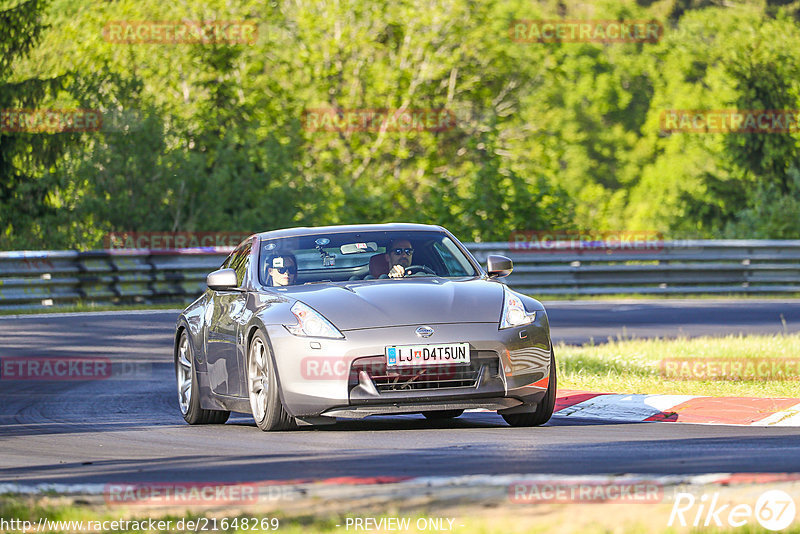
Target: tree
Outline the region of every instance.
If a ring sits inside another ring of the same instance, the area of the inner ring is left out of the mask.
[[[74,142],[78,135],[71,133],[54,134],[20,131],[9,124],[0,127],[0,249],[38,245],[46,233],[46,219],[54,214],[54,209],[46,200],[54,185],[51,168],[69,144]],[[63,86],[69,77],[68,73],[47,77],[20,77],[15,75],[14,65],[21,59],[27,56],[36,45],[46,25],[43,21],[48,4],[48,0],[27,0],[0,10],[0,112],[12,113],[20,109],[35,109],[48,97],[55,95]]]

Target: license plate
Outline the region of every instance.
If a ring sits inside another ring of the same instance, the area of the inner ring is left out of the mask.
[[[392,346],[386,347],[387,367],[424,366],[454,364],[470,364],[470,352],[469,343],[456,343],[454,344],[436,344],[424,345]]]

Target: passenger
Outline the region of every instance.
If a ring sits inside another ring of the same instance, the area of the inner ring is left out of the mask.
[[[268,274],[269,276],[268,285],[273,286],[285,286],[294,285],[296,281],[297,271],[297,261],[293,254],[272,255],[268,260]]]

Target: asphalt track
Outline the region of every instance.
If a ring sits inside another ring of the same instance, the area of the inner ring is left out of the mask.
[[[179,416],[170,351],[176,313],[172,311],[0,317],[0,357],[107,357],[116,365],[138,369],[118,380],[58,381],[0,380],[0,482],[37,483],[230,482],[236,481],[313,479],[346,476],[412,476],[533,473],[576,474],[691,474],[719,472],[800,472],[800,429],[661,423],[616,424],[555,416],[545,428],[510,428],[494,413],[469,413],[451,422],[433,423],[416,416],[370,419],[322,428],[276,433],[260,433],[249,416],[235,415],[225,426],[189,427]],[[668,337],[735,333],[800,331],[800,301],[749,300],[651,301],[548,303],[554,339],[573,343],[617,337]]]

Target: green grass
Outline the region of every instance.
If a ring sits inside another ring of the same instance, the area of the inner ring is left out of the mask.
[[[730,336],[718,338],[707,337],[674,339],[610,340],[607,344],[576,346],[561,345],[556,347],[559,376],[559,388],[621,393],[651,393],[726,396],[783,397],[800,397],[800,369],[794,368],[783,379],[769,378],[759,380],[734,378],[730,379],[683,379],[664,376],[659,364],[664,358],[674,359],[733,360],[746,364],[748,360],[790,359],[800,361],[800,334],[786,335],[764,335]]]
[[[368,517],[376,519],[392,517],[408,518],[411,528],[402,532],[426,532],[415,528],[417,519],[431,517],[449,517],[454,519],[455,532],[498,533],[520,532],[522,530],[495,525],[484,518],[457,517],[438,514],[427,514],[419,512],[399,513],[392,508],[383,512],[357,512],[345,515],[337,513],[318,514],[311,510],[298,514],[286,515],[279,512],[239,512],[230,513],[196,510],[178,514],[151,509],[141,514],[131,513],[131,509],[115,509],[72,503],[59,503],[47,502],[47,497],[35,496],[23,497],[11,495],[0,495],[0,517],[28,521],[36,525],[39,518],[46,518],[52,521],[72,521],[97,522],[125,520],[140,521],[148,519],[170,521],[168,532],[184,532],[175,528],[182,519],[184,527],[189,520],[197,524],[199,518],[217,518],[216,529],[211,531],[212,522],[208,521],[202,523],[208,526],[207,532],[226,532],[233,533],[256,532],[319,533],[356,531],[353,525],[347,528],[347,517]],[[249,521],[253,518],[257,519],[260,527],[265,518],[264,526],[271,527],[273,518],[277,518],[279,525],[277,529],[267,528],[263,530],[241,523],[242,518]],[[143,530],[122,528],[114,531],[120,533],[135,532],[140,534]],[[227,518],[223,525],[223,517]]]

